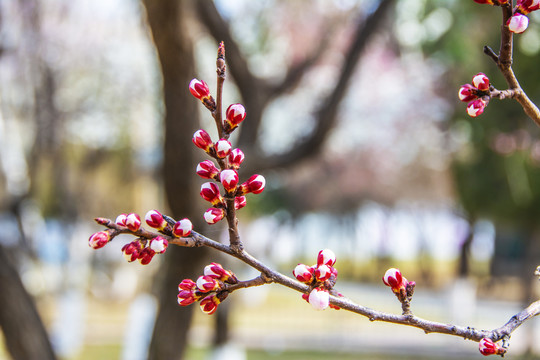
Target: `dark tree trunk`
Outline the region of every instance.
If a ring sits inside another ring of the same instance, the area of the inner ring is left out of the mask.
[[[163,177],[167,201],[173,217],[178,218],[189,217],[199,231],[201,226],[194,221],[203,217],[196,200],[197,191],[194,173],[195,165],[194,147],[191,141],[193,133],[197,130],[198,122],[197,109],[198,101],[191,96],[188,89],[189,82],[194,76],[194,62],[191,42],[182,30],[183,10],[186,1],[151,0],[143,0],[149,24],[160,62],[163,78],[163,94],[165,105],[165,135]],[[206,258],[206,249],[187,249],[173,246],[167,253],[164,267],[160,273],[159,308],[149,351],[148,359],[182,359],[193,310],[197,306],[180,307],[176,300],[178,283],[185,278],[193,278],[200,275]]]
[[[2,289],[0,292],[0,327],[2,328],[7,349],[14,360],[49,360],[56,359],[46,331],[38,313],[32,298],[25,289],[22,283],[17,271],[9,258],[8,254],[4,248],[0,245],[0,282]]]

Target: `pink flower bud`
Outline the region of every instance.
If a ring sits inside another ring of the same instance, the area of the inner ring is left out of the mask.
[[[185,218],[184,219],[177,221],[173,227],[173,234],[178,237],[189,237],[193,228],[192,222],[189,219]]]
[[[311,267],[304,264],[298,264],[293,271],[293,275],[300,281],[306,283],[310,283],[313,279],[314,269]]]
[[[110,240],[110,233],[107,231],[100,231],[90,236],[89,241],[89,246],[94,249],[98,249],[104,247]]]
[[[238,169],[243,161],[244,161],[245,157],[244,153],[240,149],[236,148],[231,151],[228,158],[229,159],[229,163],[234,169]]]
[[[314,288],[310,293],[308,298],[308,302],[311,304],[314,309],[318,310],[322,310],[326,309],[329,305],[329,291],[323,288]]]
[[[202,198],[211,203],[215,206],[222,203],[223,200],[220,194],[218,186],[214,183],[210,182],[205,182],[207,183],[202,184],[200,194]]]
[[[140,252],[142,249],[141,245],[139,241],[134,241],[124,245],[121,249],[125,258],[128,262],[132,262],[138,259]]]
[[[487,338],[484,338],[480,340],[479,345],[479,351],[480,351],[482,355],[486,356],[491,355],[503,355],[506,351],[507,350],[503,348],[498,345],[498,344],[493,342],[492,340]]]
[[[225,158],[226,157],[230,154],[232,147],[231,143],[228,140],[224,139],[220,139],[220,140],[216,142],[215,147],[217,157],[221,158]]]
[[[210,91],[208,86],[204,81],[196,79],[192,79],[189,85],[189,89],[192,95],[196,97],[197,99],[202,100],[210,96]]]
[[[247,201],[245,196],[238,196],[236,197],[235,198],[235,209],[238,210],[246,206]]]
[[[516,6],[516,10],[520,13],[524,15],[526,15],[531,12],[539,9],[540,7],[540,1],[538,0],[518,0]]]
[[[140,251],[138,259],[140,263],[140,264],[145,265],[149,264],[154,256],[155,255],[155,251],[148,247],[146,247]]]
[[[486,106],[487,105],[485,101],[481,99],[478,99],[471,102],[467,105],[467,111],[468,115],[472,117],[476,117],[483,113]]]
[[[186,290],[190,291],[196,289],[196,284],[193,280],[189,279],[184,279],[180,284],[179,282],[178,289],[179,291]]]
[[[317,266],[326,265],[332,266],[334,265],[336,261],[336,257],[333,251],[329,249],[325,249],[320,251],[319,251],[317,259]]]
[[[220,172],[220,181],[227,192],[230,192],[235,191],[239,181],[239,179],[238,175],[236,171],[231,169],[226,169]]]
[[[509,18],[506,24],[511,32],[516,33],[522,33],[527,29],[529,22],[529,20],[527,16],[517,13],[515,14]]]
[[[334,273],[331,266],[325,265],[319,265],[314,271],[315,278],[319,281],[325,281],[329,279],[333,274]]]
[[[198,278],[196,282],[197,287],[200,291],[205,293],[216,290],[219,288],[219,284],[214,277],[203,275]]]
[[[135,213],[129,213],[131,214],[127,215],[126,221],[125,223],[129,230],[134,232],[139,230],[141,225],[141,220],[139,215]]]
[[[489,79],[484,73],[478,73],[473,77],[472,81],[472,85],[481,91],[485,91],[489,90],[489,88],[490,84]]]
[[[160,236],[158,236],[150,240],[150,248],[156,253],[161,254],[165,252],[168,246],[168,241],[164,238]]]
[[[151,227],[159,230],[163,230],[168,224],[166,220],[165,220],[160,212],[156,210],[151,210],[146,213],[145,218],[147,225]]]
[[[116,224],[122,226],[126,227],[127,214],[121,213],[123,214],[118,215],[115,221]]]
[[[198,301],[200,297],[198,296],[197,295],[195,291],[186,290],[182,290],[178,292],[177,300],[178,304],[182,306],[186,306],[190,305],[196,301]]]
[[[206,314],[210,315],[214,313],[217,309],[217,308],[221,301],[219,299],[217,295],[210,295],[201,300],[200,305],[201,310]]]
[[[401,289],[405,289],[408,283],[407,278],[403,277],[399,269],[393,268],[389,268],[386,272],[383,278],[384,284],[390,287],[394,293],[399,293]]]
[[[220,208],[209,208],[204,214],[204,218],[207,223],[210,224],[214,224],[218,222],[223,219],[223,218],[226,214],[224,209]]]
[[[246,117],[246,110],[242,104],[232,104],[226,109],[225,130],[228,132],[230,132],[238,126]]]
[[[219,171],[212,161],[208,160],[206,160],[198,164],[196,171],[197,174],[203,178],[208,179],[213,179],[215,180],[219,174]]]
[[[192,141],[197,147],[207,152],[207,153],[210,152],[210,149],[213,148],[213,143],[209,135],[205,130],[201,129],[197,131],[196,131],[193,136]]]
[[[265,187],[265,178],[261,175],[256,174],[251,176],[248,180],[240,185],[237,191],[238,196],[247,194],[248,193],[260,194],[264,189]]]
[[[459,99],[464,102],[468,102],[473,100],[477,98],[476,94],[477,90],[475,87],[470,84],[465,84],[460,87],[458,94]]]
[[[209,276],[213,278],[218,279],[224,282],[231,283],[233,284],[238,282],[236,276],[230,271],[224,269],[220,264],[216,263],[212,263],[204,268],[204,275]]]

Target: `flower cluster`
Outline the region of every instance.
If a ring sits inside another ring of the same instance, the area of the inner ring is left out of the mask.
[[[401,273],[399,269],[393,268],[389,268],[385,273],[382,279],[384,284],[390,287],[394,294],[396,295],[400,302],[410,301],[412,297],[416,283],[413,281],[408,281]]]
[[[203,312],[210,315],[216,311],[218,306],[227,296],[228,292],[225,288],[227,284],[234,284],[238,283],[238,279],[233,272],[226,270],[218,263],[211,263],[204,268],[203,274],[195,281],[188,279],[184,279],[178,286],[179,292],[177,298],[178,304],[182,306],[186,306],[200,300],[200,307]]]
[[[527,28],[529,23],[529,19],[526,15],[533,11],[540,9],[540,0],[517,0],[516,6],[512,9],[512,16],[507,20],[506,25],[511,32],[516,33],[520,33],[524,32]],[[495,5],[499,6],[508,4],[509,0],[473,0],[477,3],[482,4]]]
[[[338,272],[333,266],[336,261],[336,257],[332,250],[328,249],[319,251],[316,265],[310,266],[301,263],[297,265],[293,271],[293,275],[300,281],[310,286],[311,290],[309,294],[303,294],[302,298],[312,305],[312,307],[318,310],[323,310],[329,307],[336,309],[340,308],[329,303],[329,292],[335,284],[337,278]]]
[[[480,340],[479,345],[479,350],[481,354],[485,356],[492,355],[503,355],[506,353],[506,349],[493,342],[492,340],[487,338],[484,338]]]
[[[148,265],[156,254],[163,254],[166,250],[169,244],[169,239],[177,237],[186,237],[190,236],[193,226],[189,219],[183,219],[177,222],[172,226],[158,210],[149,210],[145,216],[145,221],[148,226],[158,230],[162,235],[158,234],[153,234],[150,236],[140,237],[133,241],[124,245],[121,250],[128,263],[137,260],[143,265]],[[101,248],[107,244],[115,236],[123,232],[128,232],[134,235],[141,235],[143,230],[141,226],[141,219],[139,215],[134,212],[129,214],[121,214],[116,217],[115,224],[119,230],[109,229],[95,233],[89,239],[89,246],[95,249]]]
[[[206,160],[198,164],[196,172],[200,177],[215,181],[202,184],[200,193],[201,197],[212,205],[204,214],[205,221],[210,224],[215,224],[227,216],[228,206],[234,206],[235,210],[240,209],[246,205],[245,195],[249,193],[258,194],[265,189],[265,179],[262,175],[254,174],[244,182],[240,184],[238,170],[246,157],[241,149],[233,149],[231,144],[227,139],[230,133],[235,130],[246,117],[246,112],[244,106],[240,104],[231,104],[226,111],[226,117],[220,125],[225,137],[213,143],[209,133],[202,129],[195,132],[192,139],[193,143],[218,162],[219,168],[212,160]],[[194,96],[200,99],[211,99],[210,91],[204,82],[193,78],[190,84],[190,90],[199,83],[198,91],[190,91]],[[219,188],[216,182],[222,183],[223,193]],[[235,199],[229,205],[225,199]]]
[[[461,86],[458,93],[459,99],[464,102],[468,102],[467,109],[468,116],[475,117],[482,114],[490,99],[490,82],[488,77],[483,73],[478,73],[473,77],[471,85],[468,83]]]

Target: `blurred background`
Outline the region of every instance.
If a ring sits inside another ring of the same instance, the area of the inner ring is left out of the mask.
[[[312,264],[319,249],[330,248],[337,254],[338,290],[359,304],[398,314],[401,305],[380,280],[387,267],[399,267],[417,286],[412,309],[415,314],[432,320],[485,329],[497,328],[540,294],[533,272],[540,263],[540,132],[515,101],[492,101],[480,118],[469,118],[456,92],[478,72],[485,72],[499,90],[507,86],[491,60],[481,52],[484,45],[499,49],[500,9],[467,1],[445,0],[263,0],[141,0],[0,0],[0,294],[0,359],[328,359],[463,359],[480,357],[476,343],[395,325],[376,323],[344,311],[315,312],[297,293],[276,285],[234,292],[212,317],[201,314],[196,305],[184,309],[176,304],[177,285],[183,278],[196,278],[210,261],[220,262],[244,279],[258,274],[234,260],[207,249],[170,249],[147,266],[125,262],[120,249],[129,238],[119,238],[97,252],[87,246],[87,237],[101,229],[92,219],[157,209],[176,218],[190,217],[199,231],[216,240],[224,240],[225,222],[208,227],[201,218],[206,205],[198,195],[201,180],[193,171],[204,155],[191,144],[192,133],[203,126],[217,140],[209,113],[188,92],[189,81],[196,76],[215,88],[215,59],[218,42],[225,41],[228,65],[224,105],[240,101],[247,108],[247,118],[232,139],[246,154],[241,180],[258,171],[267,178],[267,188],[260,196],[248,196],[248,206],[240,212],[240,229],[247,251],[288,276],[298,262]],[[540,18],[532,12],[528,31],[515,37],[514,70],[531,99],[540,102]],[[534,319],[514,333],[508,359],[540,359],[540,323]]]

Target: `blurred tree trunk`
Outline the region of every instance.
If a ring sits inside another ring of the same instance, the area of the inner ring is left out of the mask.
[[[18,273],[11,261],[4,247],[0,245],[0,284],[2,284],[2,291],[0,291],[0,327],[2,328],[7,349],[11,356],[15,360],[43,360],[56,359],[46,331],[31,297],[24,288]]]
[[[189,94],[188,85],[194,74],[194,61],[191,41],[182,30],[183,25],[185,1],[151,0],[142,0],[146,9],[148,21],[161,65],[163,80],[163,95],[165,106],[165,135],[163,177],[167,202],[174,218],[188,217],[193,221],[196,228],[201,229],[194,219],[201,219],[201,213],[195,201],[197,192],[193,171],[195,167],[194,148],[190,140],[198,125],[198,102]],[[148,358],[157,360],[166,359],[174,360],[183,358],[192,313],[196,306],[180,307],[176,301],[178,283],[185,278],[194,278],[200,274],[206,258],[206,249],[186,249],[178,247],[171,247],[166,256],[165,263],[158,276],[160,282],[159,299],[159,309],[150,346]]]

